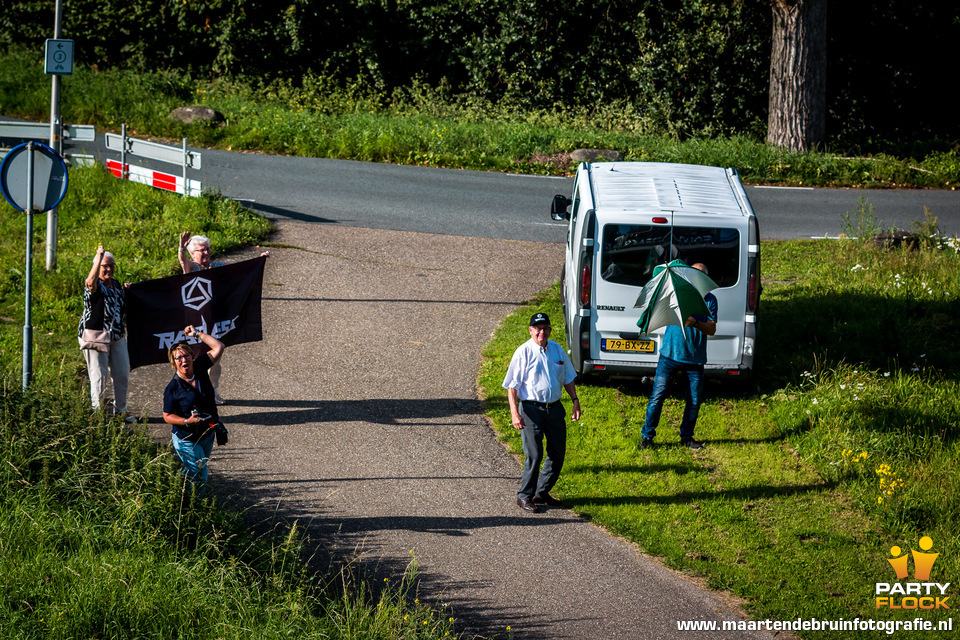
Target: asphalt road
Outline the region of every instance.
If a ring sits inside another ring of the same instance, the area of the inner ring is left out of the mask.
[[[564,238],[564,224],[550,221],[549,206],[553,195],[572,193],[572,179],[392,165],[340,160],[302,158],[198,149],[203,158],[203,170],[187,173],[208,189],[215,189],[271,219],[480,237],[559,242]],[[960,192],[941,190],[880,190],[760,187],[745,186],[758,218],[763,239],[789,239],[836,236],[844,230],[844,213],[855,212],[862,196],[874,207],[874,219],[884,226],[911,229],[914,221],[923,220],[925,206],[937,217],[943,233],[960,238]],[[95,143],[68,144],[65,150],[91,154],[102,162],[104,158],[118,159],[118,154],[104,150],[102,134]],[[180,171],[170,165],[143,160],[135,163],[172,174]]]
[[[379,164],[329,159],[295,158],[204,150],[204,171],[197,174],[198,179],[270,218],[372,228],[511,239],[562,242],[566,225],[551,221],[548,210],[554,194],[572,194],[573,179]],[[885,225],[911,230],[913,221],[923,219],[925,206],[938,218],[942,232],[960,237],[960,192],[937,190],[880,190],[755,187],[747,185],[746,190],[760,222],[763,238],[788,239],[835,236],[844,230],[843,214],[857,210],[861,196],[874,206],[874,218]]]

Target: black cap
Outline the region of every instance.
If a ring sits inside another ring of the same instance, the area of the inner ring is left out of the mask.
[[[550,321],[548,315],[544,313],[538,312],[531,317],[530,321],[529,326],[533,326],[537,324],[543,323],[550,324]]]

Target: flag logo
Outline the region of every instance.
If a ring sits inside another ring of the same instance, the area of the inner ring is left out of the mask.
[[[211,281],[205,278],[198,277],[183,285],[181,289],[182,302],[185,307],[197,310],[202,309],[212,298],[212,286]]]

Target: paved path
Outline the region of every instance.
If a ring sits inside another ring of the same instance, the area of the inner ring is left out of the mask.
[[[482,414],[475,387],[481,348],[502,319],[557,277],[563,245],[282,222],[273,241],[300,248],[272,249],[264,280],[264,341],[232,347],[226,351],[221,391],[230,402],[222,413],[232,432],[229,447],[215,450],[211,474],[241,491],[262,510],[297,519],[342,555],[353,555],[385,576],[398,578],[413,556],[420,565],[421,598],[448,603],[462,633],[501,635],[509,624],[517,638],[679,638],[677,619],[739,619],[740,613],[728,598],[701,589],[564,508],[534,515],[521,512],[514,501],[521,466],[498,442]],[[156,423],[162,389],[172,373],[165,364],[134,371],[132,406],[149,412],[162,439],[169,430]],[[714,633],[711,638],[751,636]]]

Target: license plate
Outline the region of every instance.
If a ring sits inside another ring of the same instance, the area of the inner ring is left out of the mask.
[[[652,340],[635,340],[613,339],[601,339],[601,351],[627,353],[635,352],[644,353],[655,353],[655,342]]]

